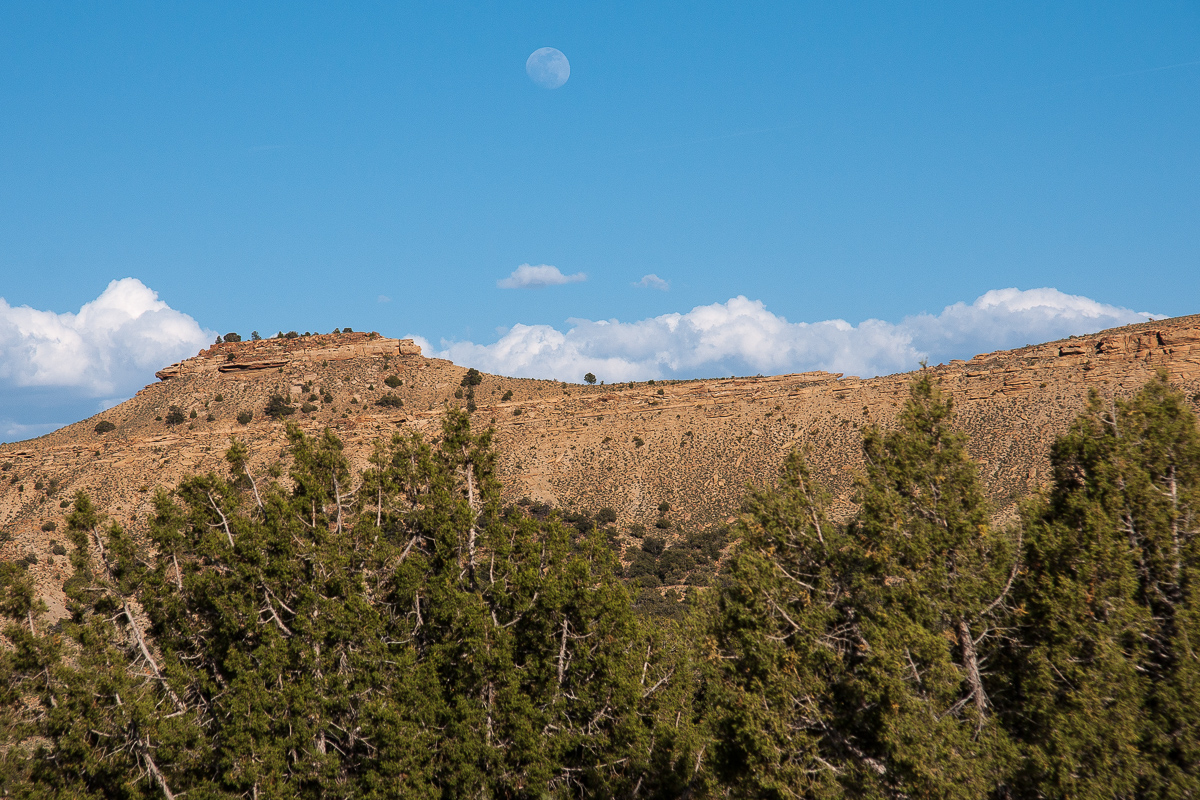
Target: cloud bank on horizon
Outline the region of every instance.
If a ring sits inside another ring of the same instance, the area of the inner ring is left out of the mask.
[[[496,374],[577,381],[588,371],[611,383],[618,381],[781,373],[822,370],[868,377],[912,370],[922,361],[940,363],[993,350],[1011,348],[1164,317],[1110,305],[1050,288],[1023,290],[1008,288],[988,291],[970,304],[960,302],[946,307],[937,315],[921,313],[895,323],[872,319],[853,325],[843,320],[794,323],[769,311],[762,301],[739,296],[726,301],[637,321],[571,319],[565,332],[548,325],[515,325],[494,344],[443,341],[437,348],[418,336],[425,353]]]
[[[425,353],[497,374],[577,381],[588,371],[608,382],[825,370],[868,377],[915,369],[922,359],[934,363],[1162,317],[1046,288],[991,290],[972,302],[951,304],[936,315],[921,313],[895,323],[872,319],[853,325],[843,320],[792,322],[770,311],[762,301],[743,297],[637,321],[571,319],[563,331],[548,325],[515,325],[494,343],[446,342],[437,347],[415,335]],[[11,306],[0,297],[0,442],[39,435],[113,405],[154,380],[153,371],[202,350],[217,335],[159,299],[157,293],[133,277],[112,281],[100,296],[71,314]],[[584,280],[582,274],[566,276],[554,267],[522,265],[510,277],[515,288]]]
[[[13,307],[0,297],[0,404],[5,409],[0,420],[0,438],[41,434],[61,423],[27,419],[32,415],[57,406],[66,413],[75,412],[84,404],[91,409],[84,417],[129,396],[153,379],[154,370],[198,352],[215,337],[215,332],[203,329],[193,318],[172,308],[135,277],[112,281],[96,299],[83,305],[77,313],[59,313],[22,306]]]

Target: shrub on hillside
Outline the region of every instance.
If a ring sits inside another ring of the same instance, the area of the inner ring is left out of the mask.
[[[227,343],[236,343],[242,341],[242,337],[238,333],[234,332],[231,332],[224,335],[223,341]]]
[[[482,375],[476,368],[470,368],[462,379],[460,385],[464,387],[471,387],[480,385],[482,382]]]
[[[642,541],[641,550],[656,557],[662,554],[665,548],[665,543],[663,539],[656,537],[647,537]]]
[[[56,530],[57,526],[56,522],[51,520],[52,521],[47,521],[42,524],[41,530],[45,532],[51,532]]]
[[[403,399],[394,394],[389,392],[378,399],[375,404],[380,407],[397,408],[401,408],[405,405]]]
[[[658,575],[666,584],[678,584],[683,582],[689,572],[695,565],[694,559],[685,551],[679,548],[669,548],[658,558]]]
[[[249,410],[245,410],[237,413],[236,419],[239,424],[245,425],[251,422],[253,418],[253,412]]]
[[[264,410],[265,414],[270,417],[277,420],[295,413],[296,409],[286,398],[279,394],[273,394],[269,399]]]
[[[383,382],[389,387],[395,389],[402,385],[403,381],[394,374],[388,376]]]
[[[185,416],[182,410],[177,406],[171,405],[165,419],[165,423],[169,426],[179,425],[185,421]]]
[[[103,434],[115,430],[116,426],[115,424],[107,420],[102,420],[96,424],[94,431],[98,434]]]
[[[507,390],[502,397],[501,400],[503,402],[509,401],[513,398],[513,394],[512,390]]]

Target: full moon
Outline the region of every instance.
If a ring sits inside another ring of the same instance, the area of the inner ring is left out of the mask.
[[[562,52],[552,47],[543,47],[533,52],[528,58],[526,64],[526,72],[532,81],[543,88],[554,89],[561,87],[568,79],[570,75],[570,65],[568,60]]]

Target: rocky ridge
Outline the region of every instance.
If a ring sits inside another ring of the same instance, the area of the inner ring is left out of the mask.
[[[0,446],[0,559],[27,559],[54,606],[69,568],[62,551],[67,500],[82,488],[117,521],[136,531],[145,524],[154,486],[172,486],[189,473],[224,469],[223,454],[233,435],[248,443],[254,468],[262,471],[282,454],[285,425],[262,413],[272,394],[290,399],[298,411],[289,418],[311,432],[330,426],[342,437],[352,464],[364,467],[374,440],[402,429],[435,436],[444,405],[465,405],[464,367],[422,356],[415,343],[362,332],[214,345],[193,358],[162,369],[158,381],[114,409],[33,440]],[[593,386],[487,375],[473,389],[475,425],[494,427],[507,500],[522,498],[578,510],[616,509],[619,525],[654,524],[665,501],[672,529],[722,524],[735,512],[746,485],[771,482],[785,453],[798,446],[804,450],[815,473],[835,494],[835,514],[851,513],[853,477],[861,466],[861,427],[866,424],[891,425],[907,394],[911,373],[864,380],[822,371],[779,376]],[[1196,403],[1200,402],[1200,315],[1136,325],[927,368],[956,401],[956,423],[967,432],[998,516],[1011,515],[1017,499],[1037,489],[1047,478],[1049,444],[1079,412],[1093,388],[1106,397],[1131,395],[1160,369]],[[167,425],[174,409],[184,422]],[[237,421],[246,411],[254,416],[247,425]],[[115,427],[97,434],[100,420]]]

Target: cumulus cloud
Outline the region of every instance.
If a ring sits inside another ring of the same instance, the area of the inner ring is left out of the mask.
[[[640,281],[635,282],[633,285],[639,287],[656,289],[666,291],[669,289],[669,283],[655,274],[651,273],[643,276]]]
[[[990,350],[1004,349],[1161,317],[1101,303],[1047,288],[1031,290],[1005,289],[989,291],[971,303],[955,303],[936,315],[920,313],[895,323],[872,319],[853,325],[843,320],[794,323],[769,311],[763,302],[744,297],[633,322],[571,319],[565,332],[546,325],[515,325],[494,343],[443,342],[440,349],[425,345],[424,352],[495,373],[512,376],[575,379],[589,371],[609,381],[826,370],[868,377],[915,369],[923,359],[933,364]]]
[[[506,278],[498,281],[497,285],[501,288],[533,288],[585,281],[587,277],[585,273],[581,272],[565,276],[557,267],[550,265],[538,265],[522,264]]]
[[[128,396],[154,379],[153,371],[197,352],[215,337],[215,332],[202,329],[193,318],[169,307],[155,292],[133,277],[112,281],[98,298],[83,305],[77,313],[61,313],[11,306],[0,297],[0,399],[11,409],[28,416],[30,409],[47,408],[47,398],[60,407],[83,403],[92,408],[89,414],[108,406],[116,398]],[[9,420],[0,421],[5,437],[28,431],[42,431],[49,423]]]

